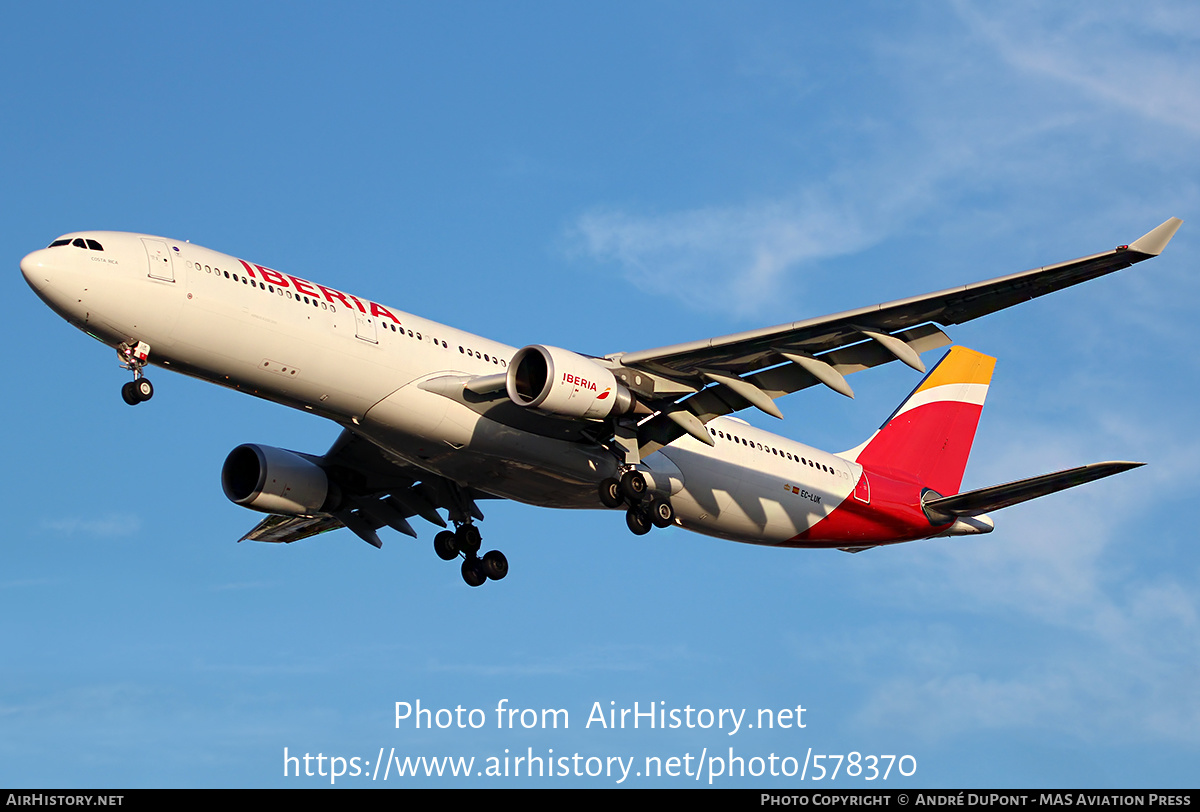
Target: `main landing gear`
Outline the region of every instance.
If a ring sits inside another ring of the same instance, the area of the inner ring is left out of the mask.
[[[647,497],[648,486],[644,476],[635,469],[629,468],[619,478],[605,478],[599,485],[599,497],[602,504],[609,508],[616,508],[627,505],[626,519],[629,529],[636,535],[644,535],[654,527],[665,528],[674,522],[675,512],[668,498],[657,494],[651,494]]]
[[[434,550],[441,559],[449,561],[462,556],[461,574],[465,582],[472,587],[479,587],[488,580],[501,580],[508,574],[508,563],[506,557],[498,550],[488,551],[481,558],[478,554],[482,541],[480,532],[474,524],[467,522],[458,525],[454,531],[447,530],[436,534],[434,541]]]
[[[122,342],[117,348],[117,353],[121,361],[121,368],[134,372],[134,380],[124,384],[121,389],[122,398],[129,405],[133,406],[150,399],[154,392],[153,386],[149,380],[143,377],[143,369],[147,363],[150,350],[150,346],[144,342],[131,339],[126,342]]]

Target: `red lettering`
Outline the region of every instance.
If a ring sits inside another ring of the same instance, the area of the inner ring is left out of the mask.
[[[309,283],[301,279],[289,275],[297,291],[315,297],[317,296],[317,291],[313,289]]]
[[[319,299],[318,290],[330,304],[338,303],[350,309],[352,300],[361,313],[368,313],[362,302],[355,297],[325,286],[309,282],[294,276],[286,275],[272,269],[259,265],[252,266],[244,260],[239,261],[251,277],[255,277],[255,267],[264,281],[282,288],[289,288],[289,278],[292,286],[298,292]],[[370,301],[370,315],[377,317],[386,317],[399,326],[402,322],[386,307]]]
[[[385,316],[389,318],[398,325],[400,324],[399,320],[389,311],[384,307],[373,302],[371,302],[370,314],[374,316]]]
[[[260,272],[263,280],[269,283],[277,286],[283,288],[289,287],[288,282],[284,275],[271,269],[260,266],[256,266]]]
[[[335,303],[335,299],[349,309],[351,306],[342,293],[338,291],[318,284],[317,287],[324,295],[326,300],[331,304]]]

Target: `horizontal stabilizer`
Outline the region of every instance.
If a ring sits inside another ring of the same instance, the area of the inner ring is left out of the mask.
[[[944,524],[962,516],[973,516],[999,509],[1090,482],[1144,465],[1144,463],[1123,461],[1109,461],[1096,463],[950,496],[934,498],[924,502],[923,507],[928,517],[936,524]]]

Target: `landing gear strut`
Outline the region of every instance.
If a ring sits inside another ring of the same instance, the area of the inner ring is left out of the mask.
[[[612,508],[627,506],[626,519],[630,531],[637,535],[644,535],[654,527],[664,528],[674,523],[675,513],[668,497],[653,493],[647,498],[648,485],[643,475],[635,469],[629,467],[619,478],[607,478],[601,481],[598,488],[600,501],[605,507]]]
[[[152,398],[154,391],[153,386],[149,380],[143,377],[143,369],[147,363],[150,350],[150,346],[144,342],[131,339],[126,342],[122,342],[116,349],[121,362],[121,368],[134,372],[134,380],[124,384],[121,390],[122,398],[127,404],[133,406]]]

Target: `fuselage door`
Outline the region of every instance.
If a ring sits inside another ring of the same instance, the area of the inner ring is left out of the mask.
[[[160,240],[142,238],[147,253],[149,266],[149,276],[153,278],[171,282],[175,281],[171,253],[166,243]]]
[[[356,326],[356,334],[359,339],[373,343],[378,343],[377,339],[375,318],[368,314],[355,310]]]
[[[870,486],[866,470],[862,468],[860,477],[856,484],[853,494],[855,499],[864,504],[870,504]]]

